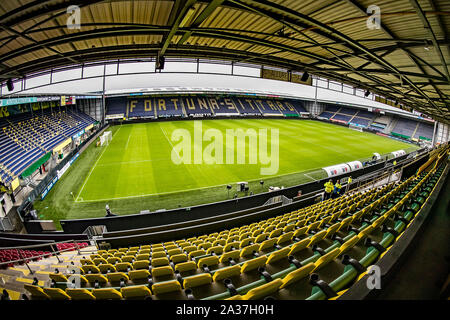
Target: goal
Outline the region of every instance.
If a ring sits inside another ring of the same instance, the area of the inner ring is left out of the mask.
[[[111,142],[112,138],[112,132],[110,131],[105,131],[101,137],[100,135],[100,145],[102,146],[107,145]]]
[[[349,125],[349,129],[355,130],[361,132],[363,132],[363,128],[359,126],[355,125],[354,125],[350,123]]]

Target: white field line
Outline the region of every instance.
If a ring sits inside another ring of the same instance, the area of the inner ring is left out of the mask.
[[[125,150],[127,150],[131,135],[131,132],[130,132],[127,142],[125,146]]]
[[[78,194],[76,199],[75,202],[78,202],[79,197],[83,190],[92,173],[105,152],[109,146],[111,144],[115,134],[117,134],[117,132],[119,132],[122,127],[120,126],[119,128],[112,137],[111,140],[111,141],[105,148],[102,152],[100,156],[95,163],[93,167],[90,171],[87,177],[84,182],[80,191]]]
[[[206,189],[223,186],[230,184],[231,183],[225,183],[223,184],[215,185],[195,188],[187,189],[184,188],[179,190],[167,192],[154,193],[137,195],[112,198],[99,199],[91,200],[78,200],[78,199],[74,202],[80,203],[93,202],[97,202],[115,200],[138,198],[151,196],[171,194],[189,191],[199,190]],[[271,176],[267,176],[267,178],[274,178],[289,175],[296,174],[304,172],[304,170],[300,171]],[[263,178],[260,178],[256,179],[248,180],[248,182],[260,181]],[[322,168],[316,168],[314,169],[318,169],[314,171],[317,171]],[[318,181],[312,178],[310,178],[316,181]]]
[[[305,173],[304,174],[305,176],[315,181],[319,181],[318,180]]]
[[[172,143],[168,137],[167,137],[166,133],[161,126],[159,126],[161,131],[162,131],[165,137],[171,146],[172,148],[173,151],[174,149],[174,147]],[[178,153],[179,152],[175,152],[180,161],[182,160]]]

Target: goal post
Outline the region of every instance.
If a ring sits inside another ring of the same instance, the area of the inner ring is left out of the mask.
[[[112,132],[110,131],[105,131],[100,137],[100,146],[109,145],[112,139]]]

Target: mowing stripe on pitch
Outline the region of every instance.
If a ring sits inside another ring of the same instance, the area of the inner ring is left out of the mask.
[[[89,173],[79,193],[78,194],[76,199],[75,202],[79,202],[78,200],[85,186],[91,175],[98,163],[101,158],[109,146],[112,143],[109,143],[105,148],[103,151],[100,156],[95,163],[93,167]],[[117,132],[119,132],[122,127],[121,125],[119,128],[114,134],[111,138],[111,142],[112,142],[113,139],[115,134],[117,134]]]

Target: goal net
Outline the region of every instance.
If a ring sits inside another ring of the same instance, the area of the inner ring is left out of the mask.
[[[100,135],[100,145],[102,146],[107,145],[111,142],[112,138],[112,132],[110,131],[105,131],[101,137]]]
[[[355,130],[361,132],[363,132],[363,128],[359,126],[355,125],[354,125],[350,123],[349,126],[350,129]]]

